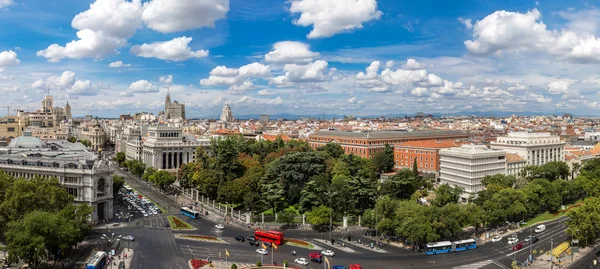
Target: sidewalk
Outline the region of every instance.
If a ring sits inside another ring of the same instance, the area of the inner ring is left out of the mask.
[[[581,258],[589,253],[593,250],[600,244],[596,244],[579,250],[579,252],[575,253],[571,259],[571,255],[566,255],[559,259],[553,257],[554,268],[568,268],[572,264],[576,262]],[[551,268],[551,264],[550,262],[549,255],[544,254],[542,255],[538,255],[531,265],[525,267],[525,268],[540,269],[544,269]],[[521,264],[518,265],[521,266]]]
[[[109,268],[109,266],[112,266],[112,268],[117,268],[121,261],[123,261],[125,265],[125,268],[130,268],[134,253],[134,250],[130,248],[129,251],[125,248],[121,251],[120,255],[113,256],[109,264],[107,264],[106,268]]]

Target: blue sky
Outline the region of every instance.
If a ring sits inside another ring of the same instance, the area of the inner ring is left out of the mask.
[[[65,0],[53,1],[27,0],[0,0],[0,90],[4,97],[0,105],[29,110],[38,109],[40,101],[48,88],[58,105],[71,104],[76,115],[116,116],[140,111],[159,112],[168,87],[174,99],[184,102],[190,118],[219,114],[223,105],[230,104],[235,114],[282,113],[306,114],[380,115],[422,112],[497,111],[571,112],[577,114],[595,114],[600,105],[598,66],[600,62],[600,9],[586,1],[495,1],[473,0],[454,1],[334,0],[257,0],[253,1],[233,0]]]

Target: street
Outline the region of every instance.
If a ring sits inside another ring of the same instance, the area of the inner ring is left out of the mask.
[[[131,245],[136,251],[132,265],[132,269],[186,268],[188,260],[193,258],[210,259],[214,261],[225,260],[225,248],[231,254],[227,261],[239,264],[255,264],[262,256],[256,252],[257,247],[251,246],[244,242],[235,241],[234,237],[239,235],[246,236],[253,235],[251,230],[238,228],[229,225],[222,231],[216,232],[213,228],[215,223],[205,218],[193,219],[178,214],[179,205],[168,197],[158,192],[143,182],[120,170],[116,170],[117,174],[124,176],[126,183],[151,200],[168,209],[170,215],[176,215],[198,229],[193,231],[173,231],[162,226],[167,214],[141,218],[137,215],[137,219],[132,221],[131,234],[137,238]],[[521,263],[529,257],[530,245],[523,241],[530,233],[529,228],[517,234],[520,242],[526,246],[522,249],[513,253],[511,245],[507,244],[506,236],[499,242],[490,242],[468,251],[436,255],[427,255],[423,252],[416,252],[384,244],[385,254],[347,244],[344,249],[317,242],[321,236],[319,232],[303,230],[284,230],[285,238],[294,238],[307,241],[321,249],[329,249],[335,251],[335,256],[328,259],[332,265],[347,265],[358,262],[364,268],[501,268],[510,268],[514,258]],[[544,232],[535,235],[540,239],[531,246],[531,250],[548,251],[553,240],[554,246],[566,240],[564,218],[547,224]],[[308,253],[316,251],[282,244],[273,254],[275,263],[281,263],[286,259],[291,265],[295,259],[301,257],[308,258]],[[217,243],[178,239],[174,237],[174,233],[180,233],[213,236],[223,239],[226,243]],[[271,253],[263,257],[263,264],[271,263]],[[350,234],[355,240],[363,235],[358,231]],[[308,266],[295,265],[301,268],[308,268],[320,266],[311,262]],[[333,232],[333,237],[338,239],[342,236],[341,232]],[[548,255],[543,254],[538,259],[547,259]],[[297,256],[291,255],[291,251],[297,251]]]

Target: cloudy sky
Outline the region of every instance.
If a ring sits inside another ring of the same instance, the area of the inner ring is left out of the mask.
[[[600,107],[600,9],[586,1],[494,1],[472,0],[450,1],[431,0],[409,1],[386,0],[169,0],[0,0],[0,94],[0,106],[30,110],[39,108],[39,102],[49,88],[57,105],[72,104],[74,115],[114,116],[141,111],[159,112],[168,87],[174,99],[185,102],[189,117],[219,115],[223,104],[230,104],[235,115],[266,113],[377,115],[423,112],[504,111],[566,112],[594,115]]]

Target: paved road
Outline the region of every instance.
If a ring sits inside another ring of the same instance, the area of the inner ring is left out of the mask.
[[[218,236],[227,242],[224,244],[175,239],[172,231],[158,227],[164,221],[160,215],[143,219],[143,224],[131,233],[135,236],[139,236],[135,243],[136,254],[132,265],[132,269],[179,268],[185,265],[185,261],[194,257],[204,259],[209,257],[213,260],[218,260],[220,251],[222,259],[226,248],[231,255],[228,261],[239,263],[254,263],[261,258],[256,252],[256,248],[245,243],[238,242],[233,239],[236,235],[252,236],[250,229],[240,229],[228,225],[223,232],[215,232],[213,228],[216,223],[203,218],[197,219],[183,218],[198,229],[187,233]],[[487,269],[502,268],[510,268],[513,259],[522,262],[528,258],[530,249],[528,245],[522,250],[513,252],[505,237],[499,242],[482,245],[474,250],[455,253],[429,256],[419,252],[415,252],[386,245],[384,249],[389,253],[384,254],[361,248],[347,245],[353,252],[345,252],[324,244],[314,242],[322,236],[314,231],[285,230],[286,237],[306,240],[324,249],[330,249],[336,252],[336,256],[329,259],[332,265],[340,264],[347,266],[352,263],[359,263],[365,268],[455,268],[468,269],[483,268]],[[124,176],[128,184],[146,196],[164,207],[168,207],[171,213],[178,212],[179,204],[142,182],[117,169],[116,173]],[[547,225],[546,231],[536,235],[541,239],[530,248],[546,251],[550,249],[551,237],[554,241],[555,245],[567,239],[564,233],[564,219]],[[307,257],[310,250],[284,245],[275,250],[273,257],[275,262],[282,263],[284,259],[291,263],[296,257]],[[531,233],[527,230],[518,234],[521,243]],[[263,257],[264,261],[270,263],[272,254]],[[334,232],[334,238],[342,237],[340,232]],[[319,267],[312,263],[302,268]],[[297,256],[290,255],[293,250],[297,252]]]
[[[588,269],[586,268],[593,269],[591,268],[596,269],[600,268],[600,259],[597,253],[600,251],[600,246],[599,246],[595,248],[591,252],[584,256],[576,262],[572,264],[569,268],[576,269]],[[593,262],[594,260],[598,260],[597,264],[595,267]]]

